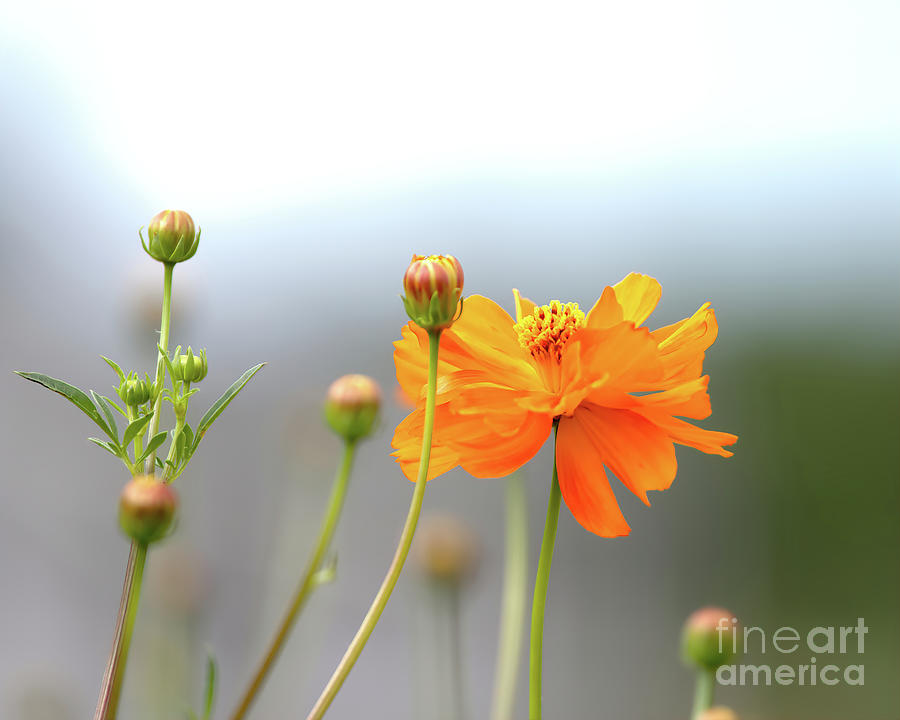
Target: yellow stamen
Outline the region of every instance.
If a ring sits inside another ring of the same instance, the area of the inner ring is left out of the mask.
[[[556,299],[545,305],[536,307],[531,315],[525,317],[514,325],[520,345],[529,350],[533,357],[538,360],[551,359],[561,362],[563,348],[576,330],[585,326],[585,313],[580,310],[577,303],[562,303]]]

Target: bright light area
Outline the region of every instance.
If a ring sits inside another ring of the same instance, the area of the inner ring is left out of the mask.
[[[900,7],[896,2],[621,2],[609,3],[393,2],[241,3],[9,3],[0,14],[0,34],[8,71],[40,67],[67,100],[74,122],[112,165],[152,196],[165,196],[171,202],[225,212],[236,206],[278,207],[298,199],[364,185],[383,187],[487,169],[520,176],[556,170],[581,172],[620,167],[665,155],[712,156],[724,151],[866,136],[888,136],[898,125],[900,110],[896,85]]]

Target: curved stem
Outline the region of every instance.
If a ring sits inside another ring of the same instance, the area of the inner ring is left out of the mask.
[[[170,327],[172,287],[172,282],[174,263],[164,263],[164,282],[160,337],[159,344],[163,351],[167,351]],[[155,384],[156,394],[153,411],[154,415],[150,423],[148,439],[152,439],[158,432],[160,420],[162,400],[162,390],[165,375],[164,370],[165,365],[162,351],[158,351],[158,360]],[[148,456],[145,467],[145,473],[149,475],[155,473],[156,452],[154,451]]]
[[[317,543],[311,555],[306,569],[292,601],[260,665],[254,675],[237,708],[231,716],[232,720],[240,720],[244,718],[263,685],[268,674],[279,655],[294,623],[307,598],[316,585],[315,578],[321,567],[330,544],[343,506],[356,446],[355,441],[348,441],[345,445],[342,461],[333,485]]]
[[[132,541],[130,550],[112,648],[104,675],[102,683],[94,720],[113,720],[116,716],[132,633],[137,611],[148,545]]]
[[[422,505],[427,479],[434,423],[438,357],[440,331],[429,331],[429,355],[428,378],[422,446],[420,457],[419,470],[411,503],[398,546],[385,578],[357,633],[309,715],[307,720],[321,720],[361,653],[382,614],[400,575],[413,539]]]
[[[513,474],[508,478],[506,486],[506,544],[501,616],[491,720],[513,720],[517,680],[522,642],[526,603],[528,562],[528,539],[527,500],[521,475]]]
[[[715,676],[713,671],[702,669],[698,671],[695,690],[693,710],[691,716],[693,720],[698,720],[702,714],[712,706],[715,681]]]
[[[561,499],[557,470],[555,448],[551,487],[538,568],[535,582],[531,624],[529,687],[529,720],[540,720],[542,703],[542,636],[550,570],[555,542]],[[554,442],[556,435],[556,424],[554,424]]]

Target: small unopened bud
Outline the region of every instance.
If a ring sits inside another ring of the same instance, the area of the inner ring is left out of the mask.
[[[709,709],[700,714],[697,720],[739,720],[737,714],[729,708],[722,706],[718,706]]]
[[[417,534],[416,549],[420,566],[431,579],[442,582],[457,583],[473,574],[479,559],[479,546],[475,535],[469,527],[456,517],[448,515],[438,515],[424,518]]]
[[[208,372],[208,363],[205,349],[200,351],[200,355],[195,355],[189,346],[187,352],[176,356],[173,361],[174,379],[194,383],[202,381],[206,376]]]
[[[144,404],[149,401],[151,394],[151,384],[148,380],[139,378],[136,373],[132,373],[121,381],[117,392],[122,401],[127,405],[132,406],[139,406]]]
[[[340,377],[332,383],[328,390],[324,407],[325,418],[329,426],[347,441],[355,441],[369,435],[374,430],[378,417],[381,401],[381,392],[377,383],[370,377],[360,374],[351,374]]]
[[[682,649],[685,660],[704,669],[713,670],[728,663],[730,659],[740,652],[742,641],[741,632],[737,620],[730,611],[717,607],[705,607],[694,612],[686,621],[682,635]]]
[[[187,212],[178,210],[165,210],[152,217],[147,229],[148,235],[147,242],[142,241],[145,251],[156,260],[167,263],[178,263],[191,258],[196,252],[199,243],[200,233],[195,231],[193,219]]]
[[[171,526],[177,507],[177,495],[170,485],[149,475],[135,477],[125,485],[120,496],[119,511],[119,523],[126,534],[133,539],[146,544],[152,543],[164,537]]]
[[[456,320],[464,282],[463,270],[458,260],[452,255],[435,255],[425,256],[414,255],[403,279],[404,294],[403,301],[407,314],[414,323],[427,330],[444,330]]]

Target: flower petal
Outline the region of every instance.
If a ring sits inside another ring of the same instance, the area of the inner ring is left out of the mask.
[[[393,454],[407,478],[412,481],[416,481],[418,473],[424,425],[424,403],[423,402],[397,426],[392,442],[392,447],[396,450]],[[450,470],[459,465],[459,458],[455,451],[447,445],[440,442],[434,433],[429,464],[428,481]],[[438,413],[436,413],[436,427],[438,419]]]
[[[586,316],[586,327],[594,329],[604,329],[622,322],[624,318],[622,307],[616,298],[615,290],[611,287],[607,286],[603,291],[600,297]]]
[[[562,417],[559,422],[556,444],[556,464],[561,493],[568,507],[578,522],[588,531],[604,537],[615,537],[629,534],[630,528],[622,514],[603,467],[603,463],[598,451],[579,419]]]
[[[666,433],[644,417],[629,410],[607,408],[588,403],[577,408],[574,418],[579,422],[605,464],[628,489],[649,506],[647,491],[660,491],[669,488],[676,476],[677,464],[673,443]]]
[[[690,317],[671,325],[653,331],[652,336],[658,343],[661,361],[665,367],[666,378],[680,381],[698,377],[702,371],[704,353],[713,343],[717,336],[718,328],[714,310],[709,303],[705,303]]]
[[[513,291],[516,313],[516,323],[520,322],[522,318],[530,315],[534,312],[536,305],[533,301],[520,295],[519,290],[514,288]]]
[[[637,326],[641,325],[653,311],[658,303],[661,295],[661,286],[655,278],[637,273],[631,273],[613,287],[618,303],[622,308],[624,320],[631,321]]]
[[[458,370],[478,370],[484,373],[483,377],[507,386],[538,391],[542,386],[529,353],[519,345],[511,317],[498,305],[488,298],[475,295],[464,299],[462,316],[447,330],[443,332],[440,345],[438,375],[443,376]],[[427,378],[428,336],[426,332],[410,322],[403,328],[401,340],[395,342],[394,357],[398,380],[406,395],[416,400],[424,399],[424,388]]]
[[[728,433],[703,429],[687,422],[671,416],[664,411],[643,409],[638,412],[667,433],[674,442],[692,447],[708,454],[715,454],[725,457],[730,457],[734,454],[723,447],[735,444],[739,438],[735,435]]]
[[[534,457],[546,441],[552,428],[552,417],[538,413],[528,413],[518,427],[510,428],[503,434],[490,435],[498,429],[484,423],[485,435],[460,443],[453,443],[462,467],[474,477],[483,478],[503,477],[512,473]]]

